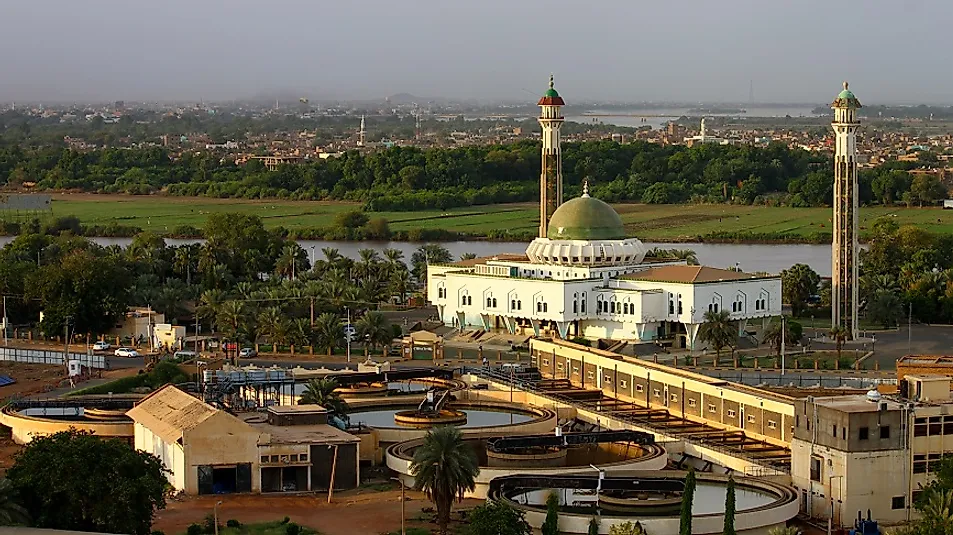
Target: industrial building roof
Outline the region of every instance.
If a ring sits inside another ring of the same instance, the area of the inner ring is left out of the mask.
[[[145,427],[168,443],[181,442],[184,432],[197,426],[220,411],[208,404],[171,385],[166,385],[143,399],[127,412],[127,416]]]
[[[242,415],[242,420],[264,435],[263,439],[267,440],[267,444],[343,444],[360,442],[360,438],[327,424],[275,425],[268,423],[266,416],[260,413],[248,413]]]

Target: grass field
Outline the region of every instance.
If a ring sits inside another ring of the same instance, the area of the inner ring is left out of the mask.
[[[338,212],[360,208],[358,204],[297,201],[221,199],[177,197],[65,194],[54,196],[53,211],[55,216],[75,215],[86,225],[106,225],[112,222],[164,233],[182,224],[201,228],[209,214],[215,212],[239,212],[259,215],[268,227],[282,226],[293,229],[329,226]],[[691,241],[714,232],[782,233],[805,238],[818,233],[831,233],[831,209],[722,205],[659,205],[615,204],[630,235],[652,241]],[[441,229],[482,234],[495,230],[534,232],[538,225],[536,203],[522,203],[414,212],[382,212],[371,215],[387,218],[392,230],[408,230],[416,228]],[[899,224],[914,224],[930,232],[953,233],[953,210],[945,211],[938,208],[901,208],[876,207],[860,209],[861,235],[878,216],[894,217]]]

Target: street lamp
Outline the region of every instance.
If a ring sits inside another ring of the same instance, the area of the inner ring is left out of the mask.
[[[310,259],[311,269],[313,270],[314,269],[315,255],[315,250],[316,246],[311,244],[310,248],[311,252]]]
[[[392,477],[391,479],[398,482],[400,484],[401,492],[401,526],[400,535],[406,535],[405,526],[405,486],[403,480],[398,477]]]
[[[214,532],[214,535],[218,535],[218,524],[217,507],[223,503],[222,501],[218,501],[214,504],[213,509]]]

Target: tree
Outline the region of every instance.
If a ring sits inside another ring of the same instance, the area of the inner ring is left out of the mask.
[[[795,527],[789,527],[785,526],[783,527],[777,527],[773,528],[768,531],[768,535],[801,535],[801,531]]]
[[[165,508],[165,492],[168,484],[162,462],[154,455],[136,450],[120,440],[98,438],[89,433],[72,430],[35,438],[16,458],[7,475],[36,527],[56,529],[149,535],[155,510]]]
[[[850,336],[848,330],[844,327],[839,325],[832,328],[829,332],[830,339],[835,342],[838,360],[840,359],[843,345]]]
[[[783,338],[785,346],[792,345],[799,339],[795,337],[789,321],[779,321],[775,320],[768,325],[762,334],[762,343],[770,345],[775,348],[776,354],[779,357],[781,352],[782,338]],[[782,335],[782,325],[784,325],[783,336]]]
[[[446,534],[450,518],[450,512],[454,498],[461,502],[466,492],[471,491],[475,488],[475,478],[479,472],[478,462],[475,452],[463,439],[461,432],[454,426],[444,426],[431,429],[427,434],[422,445],[415,451],[410,469],[411,474],[415,477],[415,489],[424,493],[433,502],[437,512],[437,520],[441,534]]]
[[[388,344],[393,340],[392,336],[393,332],[388,321],[381,312],[374,311],[370,311],[366,313],[354,323],[355,332],[357,339],[365,342],[376,348],[380,346]]]
[[[468,515],[469,525],[466,531],[469,535],[529,535],[533,532],[525,519],[525,514],[521,511],[516,509],[505,502],[497,500],[491,500],[473,509]]]
[[[700,326],[698,335],[701,340],[710,344],[716,349],[718,358],[722,349],[726,347],[734,347],[738,336],[737,329],[731,321],[730,314],[723,310],[718,312],[710,311],[706,311],[704,315],[705,322]]]
[[[411,258],[411,271],[415,279],[422,282],[426,279],[427,264],[445,264],[453,261],[453,257],[447,248],[439,244],[427,244],[419,247],[413,254]]]
[[[723,535],[736,535],[734,524],[734,519],[736,511],[736,497],[735,482],[732,476],[730,474],[726,486],[726,494],[724,520]]]
[[[343,328],[340,318],[335,313],[323,313],[315,319],[314,331],[316,346],[327,351],[327,355],[331,356],[335,348],[339,346],[344,337]]]
[[[306,384],[306,388],[299,400],[299,404],[312,404],[321,406],[328,411],[329,415],[337,418],[346,424],[348,417],[347,415],[349,407],[347,403],[336,390],[339,386],[336,380],[327,378],[309,380]]]
[[[692,515],[693,501],[696,484],[696,478],[694,469],[690,468],[686,477],[684,490],[682,495],[679,530],[679,535],[691,535],[692,531]]]
[[[800,317],[812,296],[817,294],[820,278],[817,273],[806,264],[799,263],[781,272],[783,300],[791,305],[793,317]]]
[[[26,525],[29,521],[29,515],[26,509],[19,503],[16,490],[9,479],[0,479],[0,526]]]
[[[902,304],[898,296],[892,292],[884,290],[879,290],[866,303],[864,308],[868,319],[881,325],[885,330],[895,326],[902,315]]]
[[[461,261],[470,260],[477,258],[477,257],[476,253],[468,252],[469,253],[464,253],[460,255],[460,259]]]
[[[610,527],[609,534],[612,535],[646,535],[646,533],[640,522],[636,521],[636,522],[627,521],[620,524],[616,524]]]
[[[600,525],[599,520],[595,517],[591,517],[588,527],[588,532],[587,530],[588,535],[599,535]]]
[[[541,527],[542,535],[559,535],[558,520],[559,522],[559,497],[555,492],[551,492],[547,497],[546,502],[547,513],[544,522]]]
[[[948,192],[937,177],[933,175],[919,174],[914,177],[910,188],[910,192],[914,200],[918,202],[921,208],[924,203],[931,204],[946,197]]]

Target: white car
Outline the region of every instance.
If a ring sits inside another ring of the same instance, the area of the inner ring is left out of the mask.
[[[98,351],[102,351],[109,350],[111,346],[108,342],[104,341],[97,341],[92,345],[93,350]]]
[[[131,348],[126,348],[122,347],[116,349],[114,353],[115,357],[120,357],[135,358],[140,356],[138,352]]]

